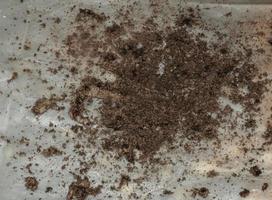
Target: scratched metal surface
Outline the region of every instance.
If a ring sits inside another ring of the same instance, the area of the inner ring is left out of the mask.
[[[56,200],[65,199],[69,184],[74,180],[70,172],[78,172],[79,159],[72,149],[76,142],[70,129],[71,124],[76,124],[68,117],[69,99],[59,103],[66,108],[61,111],[50,110],[38,118],[29,111],[35,101],[43,96],[49,97],[52,93],[70,92],[69,86],[71,83],[78,85],[82,74],[64,81],[65,73],[53,75],[46,68],[63,65],[68,67],[69,63],[56,60],[54,54],[50,49],[64,51],[63,41],[72,29],[70,23],[74,18],[76,12],[67,12],[73,6],[97,9],[113,16],[117,9],[124,5],[133,3],[133,1],[65,0],[26,0],[22,3],[18,0],[0,0],[0,137],[0,200],[12,200],[23,199],[30,200],[45,199]],[[136,169],[129,175],[133,179],[139,179],[144,176],[148,176],[140,185],[132,182],[117,192],[109,187],[118,185],[118,181],[121,174],[128,173],[126,160],[115,161],[102,153],[99,147],[93,146],[86,155],[86,159],[91,162],[94,156],[97,164],[88,171],[87,175],[94,186],[104,182],[102,193],[88,199],[134,199],[131,194],[136,193],[140,199],[146,199],[185,200],[193,198],[190,190],[195,187],[207,187],[210,193],[206,199],[235,200],[240,199],[239,192],[244,188],[250,189],[251,194],[245,199],[272,200],[272,152],[269,148],[265,152],[252,151],[245,155],[238,141],[228,139],[228,130],[221,130],[220,137],[224,142],[217,152],[212,151],[217,147],[210,144],[203,144],[206,150],[197,149],[195,153],[190,153],[180,150],[165,153],[165,160],[171,158],[172,161],[161,167],[157,166],[152,171],[136,164]],[[255,48],[262,48],[266,50],[265,54],[255,56],[255,61],[263,72],[267,72],[270,78],[272,74],[271,57],[271,48],[267,43],[267,39],[272,36],[271,30],[272,20],[270,0],[256,1],[245,0],[237,1],[207,1],[200,1],[201,15],[209,25],[226,33],[231,41],[235,41],[236,34],[243,32],[245,43]],[[250,148],[257,147],[263,142],[261,136],[266,127],[265,120],[270,116],[271,96],[268,92],[261,106],[263,115],[258,124],[257,133],[243,146]],[[37,146],[47,147],[51,145],[59,147],[68,139],[69,141],[65,150],[65,154],[59,157],[45,158],[36,152]],[[177,3],[180,1],[171,0],[167,5],[162,3],[162,15],[171,19],[170,14],[178,13],[178,8],[198,5],[197,1]],[[254,162],[263,167],[263,174],[258,177],[254,177],[247,172],[245,164],[252,158],[256,158]],[[24,188],[24,178],[33,175],[39,180],[38,190],[32,193]],[[148,1],[140,0],[135,17],[148,15],[150,10]],[[50,134],[42,133],[51,121],[56,127],[56,133]],[[206,174],[211,168],[219,172],[219,176],[207,179]],[[243,110],[237,105],[233,105],[225,99],[219,99],[224,104],[231,104],[238,115]],[[31,50],[17,49],[22,44],[27,44],[31,41]],[[14,72],[18,72],[18,78],[10,83],[6,82]],[[265,181],[271,186],[264,193],[260,188]],[[25,168],[28,163],[33,163],[31,170],[34,174],[30,174]],[[163,189],[174,191],[172,195],[163,195]],[[61,18],[61,24],[53,23],[55,16]],[[18,142],[22,137],[29,138],[28,145],[24,142]],[[53,187],[53,191],[49,193],[44,193],[47,186]],[[99,103],[92,106],[92,111],[95,115]],[[64,162],[68,163],[66,170],[60,170]],[[42,29],[40,19],[48,24]],[[31,74],[23,71],[25,68],[33,70]],[[70,156],[69,161],[63,161],[64,156]],[[229,12],[233,12],[231,17],[223,16]],[[239,136],[245,134],[242,130],[238,130]],[[232,173],[238,173],[239,177],[232,177]],[[50,86],[54,86],[54,90],[46,90]],[[34,56],[39,45],[41,50]],[[59,120],[57,116],[61,116],[64,120]],[[181,182],[176,180],[183,177]]]

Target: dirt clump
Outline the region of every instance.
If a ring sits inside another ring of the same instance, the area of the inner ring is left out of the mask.
[[[262,191],[268,190],[267,189],[269,185],[267,184],[269,183],[264,183],[262,186]]]
[[[26,177],[25,180],[25,187],[30,190],[33,191],[37,190],[38,186],[39,183],[35,177]]]
[[[91,187],[90,181],[89,181],[87,177],[86,177],[82,179],[78,177],[76,181],[72,183],[71,184],[69,187],[68,193],[66,197],[66,200],[84,200],[90,195],[94,196],[98,195],[101,191],[102,186],[94,187],[96,188]]]
[[[57,97],[53,96],[49,98],[43,97],[37,100],[36,101],[31,109],[32,113],[39,116],[40,115],[44,114],[46,112],[51,109],[59,110],[63,109],[57,105],[57,103],[65,98],[65,96],[59,97]]]
[[[265,141],[263,144],[264,145],[271,145],[272,143],[272,126],[270,125],[268,125],[266,130],[264,134],[263,133],[263,137]]]
[[[127,175],[123,175],[122,173],[118,188],[116,188],[120,190],[123,186],[127,186],[128,184],[131,180],[129,176]]]
[[[203,187],[199,188],[194,188],[192,191],[192,196],[195,197],[198,195],[199,196],[203,198],[204,198],[208,197],[209,193],[210,193],[208,189],[206,187]]]
[[[209,171],[207,173],[207,177],[211,178],[215,177],[219,175],[219,173],[214,170]]]
[[[9,83],[17,79],[18,77],[18,73],[17,72],[13,72],[11,78],[6,81]]]
[[[103,14],[99,14],[90,9],[82,8],[80,8],[79,11],[78,15],[76,17],[76,21],[85,21],[90,19],[94,19],[98,21],[96,22],[101,22],[106,20],[106,16]]]
[[[254,166],[250,168],[249,171],[253,176],[257,176],[256,177],[261,175],[262,173],[262,172],[258,166]]]
[[[166,195],[170,195],[174,193],[175,192],[173,192],[169,190],[165,190],[167,189],[163,190],[163,194]]]
[[[242,190],[239,194],[242,198],[246,198],[248,195],[249,197],[250,191],[247,189]]]
[[[61,151],[55,147],[51,146],[48,148],[41,151],[43,152],[41,152],[43,156],[48,157],[56,156],[58,155],[62,155],[62,151]]]

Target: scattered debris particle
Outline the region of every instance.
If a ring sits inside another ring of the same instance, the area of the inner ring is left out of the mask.
[[[86,9],[80,8],[79,11],[78,15],[76,17],[76,21],[84,21],[88,20],[93,19],[97,20],[97,22],[101,22],[106,20],[106,16],[103,14],[98,14],[94,12],[94,11],[90,9]]]
[[[33,174],[32,170],[31,172],[32,163],[28,163],[30,164],[26,165],[26,169],[28,170],[28,173]]]
[[[208,197],[209,193],[210,193],[208,189],[206,187],[202,187],[200,188],[196,188],[192,189],[192,196],[195,198],[197,195],[203,198],[204,198]]]
[[[265,140],[264,145],[271,145],[272,143],[272,126],[269,124],[266,129],[265,133],[264,133],[263,137]]]
[[[45,193],[46,191],[46,193],[54,191],[53,190],[53,188],[51,187],[46,187]]]
[[[50,109],[57,108],[57,102],[61,99],[57,98],[47,98],[43,97],[43,98],[37,100],[31,110],[35,115],[41,115],[46,112]]]
[[[24,50],[30,50],[31,48],[31,42],[30,41],[26,41],[23,47]]]
[[[228,17],[232,16],[232,12],[229,12],[224,15],[227,17]]]
[[[127,175],[121,175],[121,177],[118,188],[116,188],[120,190],[123,186],[127,186],[128,184],[131,180],[129,176]]]
[[[262,174],[262,172],[259,168],[258,166],[254,166],[250,168],[249,171],[252,175],[257,177],[258,176]]]
[[[9,83],[13,81],[18,78],[18,73],[17,72],[13,72],[11,78],[6,81]]]
[[[239,194],[242,198],[246,198],[248,195],[249,197],[250,191],[247,189],[242,190]]]
[[[211,178],[215,177],[219,175],[219,173],[214,170],[209,171],[207,173],[207,177]]]
[[[90,186],[90,182],[86,176],[84,179],[82,179],[78,177],[76,181],[70,184],[68,192],[66,199],[69,200],[85,200],[89,195],[96,196],[101,192],[101,190],[102,186],[98,186],[94,188]]]
[[[56,147],[50,146],[49,148],[45,149],[42,151],[42,155],[46,157],[50,157],[55,156],[62,155],[62,151],[58,150]]]
[[[267,184],[269,183],[264,183],[262,186],[262,191],[268,190],[267,189],[269,185]]]
[[[269,40],[268,38],[268,42],[271,46],[272,44],[272,38],[270,38]]]
[[[54,23],[59,24],[61,21],[62,20],[58,17],[57,16],[54,20]]]
[[[37,190],[39,182],[38,184],[38,182],[35,177],[26,177],[25,180],[25,187],[30,190],[33,191]]]
[[[167,189],[163,190],[163,194],[166,195],[170,195],[174,193],[175,192],[173,192],[169,190],[165,190]]]

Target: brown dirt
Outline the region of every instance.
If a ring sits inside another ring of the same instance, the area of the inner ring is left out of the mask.
[[[31,110],[32,110],[32,112],[36,115],[40,115],[44,113],[50,109],[51,109],[57,106],[56,101],[57,100],[45,98],[40,98],[42,99],[38,99],[35,103]]]
[[[249,197],[250,191],[247,189],[242,190],[239,194],[242,198],[246,198],[248,195]]]
[[[90,195],[94,196],[98,195],[101,191],[102,186],[99,186],[94,188],[90,186],[90,182],[86,176],[84,179],[82,179],[78,177],[76,181],[70,184],[68,192],[66,199],[67,200],[84,200]]]
[[[214,170],[210,170],[212,171],[207,172],[207,177],[211,178],[215,177],[219,175],[219,173]]]
[[[6,81],[9,83],[17,79],[18,77],[18,73],[17,72],[13,72],[11,78],[8,80]]]
[[[263,145],[271,145],[272,143],[272,126],[269,124],[267,127],[267,128],[263,136],[263,137],[265,140],[265,141]]]
[[[127,175],[121,175],[121,177],[118,188],[116,188],[120,190],[123,186],[127,186],[128,184],[131,180],[129,176]]]
[[[262,186],[262,191],[268,190],[267,189],[269,185],[267,184],[269,183],[264,183]]]
[[[37,181],[35,177],[26,177],[25,180],[25,187],[30,190],[33,191],[37,190],[39,182]]]
[[[76,21],[84,21],[92,19],[98,20],[96,21],[100,22],[104,21],[106,20],[106,16],[103,14],[98,14],[92,10],[90,9],[81,9],[80,7],[79,12],[76,18]]]
[[[209,193],[210,193],[208,189],[204,187],[200,188],[195,188],[191,191],[193,192],[192,195],[194,197],[198,196],[197,195],[203,198],[204,198],[208,197]]]
[[[261,175],[262,173],[262,172],[259,168],[258,166],[254,166],[250,168],[249,171],[253,176],[257,176],[256,177]]]
[[[175,192],[173,192],[169,190],[163,190],[163,194],[166,195],[170,195],[174,193]]]
[[[179,17],[174,28],[169,28],[166,32],[162,32],[153,27],[146,25],[143,31],[128,30],[131,38],[127,40],[121,38],[122,32],[118,24],[110,28],[105,28],[105,42],[99,41],[89,31],[96,26],[91,21],[91,26],[86,25],[83,27],[76,18],[77,30],[67,38],[68,54],[76,59],[80,56],[88,59],[89,56],[97,56],[98,47],[113,50],[100,54],[99,65],[117,76],[117,81],[112,84],[102,82],[95,78],[87,76],[82,81],[81,85],[74,94],[70,109],[70,116],[75,120],[86,125],[91,124],[82,115],[85,103],[95,97],[102,98],[104,103],[101,110],[102,116],[102,122],[105,127],[114,131],[104,142],[104,148],[108,150],[116,150],[121,156],[125,156],[132,163],[135,159],[135,152],[139,151],[141,155],[140,159],[149,158],[163,146],[173,143],[177,135],[196,141],[217,138],[217,131],[224,113],[219,109],[218,98],[224,96],[244,106],[247,112],[257,112],[264,88],[264,83],[252,81],[259,70],[250,62],[250,54],[232,53],[228,47],[217,44],[215,48],[208,47],[207,43],[189,33],[186,28],[196,25],[196,16],[189,18],[184,16]],[[244,95],[239,93],[239,89],[248,86],[249,93]],[[81,10],[77,18],[85,18],[86,12]],[[230,94],[223,92],[223,88],[229,88]],[[118,42],[112,43],[110,42],[118,37]],[[211,116],[211,113],[217,114],[215,118]],[[91,18],[97,18],[90,12]],[[237,67],[240,63],[243,66]]]
[[[36,115],[41,115],[45,113],[46,112],[51,109],[59,110],[63,109],[57,105],[57,103],[65,98],[64,96],[61,97],[54,97],[46,98],[44,97],[37,100],[34,105],[31,109],[32,113]]]
[[[59,150],[55,147],[52,146],[46,149],[42,150],[42,152],[41,152],[43,156],[48,157],[57,156],[58,155],[62,155],[62,151]]]

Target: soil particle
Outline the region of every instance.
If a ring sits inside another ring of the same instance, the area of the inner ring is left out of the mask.
[[[101,191],[102,186],[94,187],[96,188],[91,187],[90,181],[89,181],[87,177],[86,177],[83,179],[82,180],[79,176],[76,181],[70,184],[68,192],[66,199],[67,200],[84,200],[90,195],[94,196],[98,195]]]
[[[214,170],[209,171],[207,173],[207,177],[211,178],[215,177],[219,175],[219,173]]]
[[[59,24],[60,24],[61,20],[59,17],[55,17],[57,18],[54,18],[54,23]]]
[[[28,163],[30,164],[27,164],[25,168],[27,169],[28,173],[33,174],[32,170],[31,172],[32,163]]]
[[[262,171],[260,170],[258,166],[254,166],[250,168],[249,171],[252,175],[256,177],[262,174]]]
[[[50,109],[56,106],[57,104],[56,105],[56,100],[52,99],[44,98],[40,98],[42,99],[38,99],[35,103],[31,110],[32,110],[32,112],[36,115],[40,115],[44,113]]]
[[[131,180],[129,176],[127,175],[121,175],[121,177],[118,188],[116,189],[120,190],[123,186],[127,186],[128,184]]]
[[[45,193],[46,191],[46,193],[54,191],[53,190],[53,188],[51,187],[46,187]]]
[[[13,72],[11,78],[6,81],[9,83],[17,79],[18,77],[18,73],[17,72]]]
[[[62,100],[66,97],[64,95],[61,97],[56,97],[46,98],[44,97],[37,100],[31,110],[33,114],[37,115],[41,115],[48,111],[48,110],[53,109],[57,110],[61,110],[64,108],[57,105],[57,102]]]
[[[265,140],[264,145],[271,145],[272,143],[272,126],[270,125],[268,125],[266,130],[263,136],[263,137]]]
[[[269,40],[268,38],[268,42],[271,46],[272,44],[272,38],[270,38]]]
[[[167,189],[163,190],[163,194],[165,195],[169,195],[173,194],[173,192],[169,190],[165,190]]]
[[[267,189],[269,185],[267,184],[269,183],[264,183],[262,186],[262,191],[268,190]]]
[[[121,30],[121,27],[117,24],[114,22],[110,27],[109,25],[106,29],[106,32],[112,34],[117,32]]]
[[[42,152],[41,152],[43,156],[48,157],[56,156],[61,155],[62,155],[62,151],[59,150],[55,147],[52,146],[46,149],[42,150]]]
[[[197,195],[203,198],[204,198],[208,197],[209,193],[210,193],[208,189],[206,187],[202,187],[200,188],[194,188],[192,191],[192,196],[195,198]]]
[[[248,195],[249,197],[250,191],[247,189],[242,190],[239,194],[242,198],[246,198]]]
[[[38,182],[35,177],[26,177],[25,180],[25,187],[30,190],[33,191],[37,190],[39,182],[38,184]]]
[[[86,21],[91,19],[95,19],[98,22],[102,22],[106,20],[106,16],[103,14],[98,14],[92,10],[90,9],[84,9],[80,8],[79,11],[78,15],[76,17],[76,21]]]

